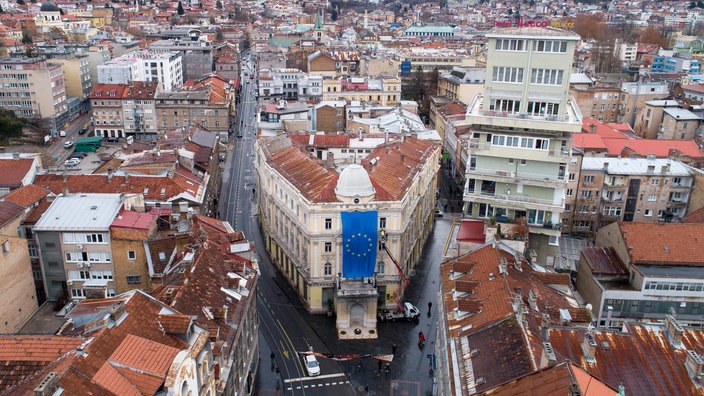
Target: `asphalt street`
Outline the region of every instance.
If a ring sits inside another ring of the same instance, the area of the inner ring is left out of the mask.
[[[258,256],[261,276],[257,292],[260,332],[259,340],[261,355],[254,386],[254,395],[427,395],[434,393],[434,374],[431,370],[437,324],[435,310],[438,305],[439,275],[438,270],[451,222],[450,216],[438,218],[403,298],[418,306],[422,313],[420,322],[407,322],[379,323],[379,338],[375,340],[338,341],[335,326],[335,318],[322,315],[310,315],[303,307],[297,295],[271,262],[265,250],[257,215],[254,189],[256,185],[253,148],[256,137],[256,80],[244,75],[256,72],[251,54],[245,53],[243,57],[243,84],[223,173],[220,206],[220,217],[230,222],[234,229],[243,231],[250,241],[254,241]],[[314,377],[308,376],[302,360],[296,352],[312,350],[325,353],[389,353],[396,352],[388,373],[374,358],[358,359],[342,362],[319,358],[321,374]],[[418,345],[418,331],[425,333],[428,342],[422,347]],[[431,300],[434,307],[428,312],[428,304]]]

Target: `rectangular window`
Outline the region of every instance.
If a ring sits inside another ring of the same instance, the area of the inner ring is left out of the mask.
[[[644,213],[644,216],[648,217],[652,216],[652,209],[646,209]]]
[[[130,284],[137,284],[141,283],[141,275],[127,275],[127,283]]]
[[[566,53],[567,49],[567,41],[549,40],[534,40],[533,43],[533,51],[540,52]]]
[[[493,67],[492,80],[494,82],[523,83],[523,68],[511,67],[506,67],[500,66],[498,67]]]
[[[574,173],[570,173],[568,177],[569,182],[570,181],[574,181],[576,176],[576,174]]]
[[[385,229],[387,226],[386,218],[384,217],[380,217],[379,220],[379,228],[381,229]]]
[[[136,252],[134,251],[129,251],[127,252],[128,260],[135,260],[136,258]]]
[[[525,51],[526,47],[525,40],[513,39],[497,39],[496,42],[495,49],[501,51]]]
[[[650,182],[650,184],[655,186],[659,185],[660,181],[659,179],[651,179]]]
[[[332,243],[330,242],[325,242],[324,245],[324,252],[328,252],[326,253],[332,252]]]
[[[657,194],[649,194],[648,197],[648,201],[652,202],[657,200]]]
[[[573,189],[570,188],[566,190],[566,196],[571,197],[573,194]]]
[[[326,218],[324,222],[324,228],[327,230],[331,230],[332,228],[332,219],[330,218]]]
[[[583,190],[581,193],[581,197],[584,198],[590,198],[592,195],[592,191],[590,190]]]
[[[86,298],[85,293],[83,289],[73,289],[72,287],[71,292],[71,294],[73,298]]]
[[[589,184],[594,182],[594,176],[592,175],[587,175],[589,176],[584,176],[584,182],[585,184]]]
[[[563,81],[564,71],[555,69],[547,69],[537,68],[531,71],[531,84],[552,85],[562,85]]]

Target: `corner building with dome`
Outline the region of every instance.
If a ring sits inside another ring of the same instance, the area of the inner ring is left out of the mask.
[[[334,313],[339,337],[345,339],[376,338],[377,311],[381,309],[397,310],[397,302],[403,305],[403,287],[419,260],[423,246],[433,227],[441,149],[433,142],[411,138],[384,143],[372,149],[350,148],[350,139],[341,135],[324,137],[340,141],[335,144],[311,147],[307,139],[284,136],[259,139],[256,146],[257,196],[260,224],[263,231],[265,247],[272,261],[289,281],[311,313],[321,314]],[[311,141],[321,135],[311,135]]]

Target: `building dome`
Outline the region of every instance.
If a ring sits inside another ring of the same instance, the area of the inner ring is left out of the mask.
[[[41,4],[40,11],[43,12],[60,12],[59,8],[55,3],[51,1],[48,1]]]
[[[335,189],[336,195],[347,197],[363,197],[373,195],[375,192],[368,174],[364,167],[358,164],[351,164],[341,172]]]

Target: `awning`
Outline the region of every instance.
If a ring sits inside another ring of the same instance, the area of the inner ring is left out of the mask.
[[[490,93],[490,98],[493,99],[509,99],[520,100],[522,95],[523,94],[519,91],[499,90],[492,90]]]

